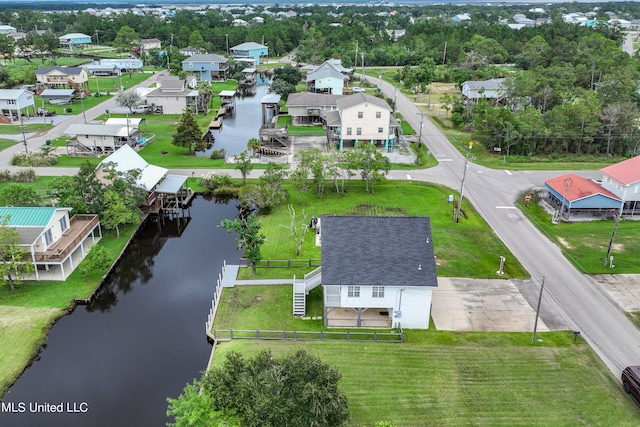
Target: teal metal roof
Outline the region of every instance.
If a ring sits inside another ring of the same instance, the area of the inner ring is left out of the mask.
[[[55,212],[60,208],[52,207],[0,207],[0,218],[10,214],[8,225],[14,227],[44,227],[48,225]],[[68,210],[70,208],[62,208]]]

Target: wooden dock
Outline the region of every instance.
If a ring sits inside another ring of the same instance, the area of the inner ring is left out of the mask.
[[[210,129],[220,129],[222,126],[222,119],[217,118],[212,120],[208,127]]]
[[[225,116],[227,111],[226,108],[223,107],[219,109],[216,115],[216,119],[220,118]]]

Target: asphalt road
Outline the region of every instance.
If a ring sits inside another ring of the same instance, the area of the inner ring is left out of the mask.
[[[521,194],[534,188],[543,186],[544,180],[562,173],[557,171],[527,172],[489,169],[469,162],[465,182],[464,195],[529,272],[534,279],[541,283],[544,277],[544,294],[542,304],[554,304],[565,313],[560,312],[589,343],[617,378],[625,366],[640,363],[640,333],[593,279],[581,273],[566,260],[557,246],[539,232],[515,207],[515,201]],[[413,171],[413,179],[438,182],[460,190],[465,164],[465,157],[452,147],[446,138],[428,119],[423,122],[422,139],[440,162],[438,166],[431,169]],[[388,97],[397,97],[397,109],[414,129],[420,129],[421,116],[416,106],[387,83],[377,79],[367,78],[372,82],[378,84]],[[591,178],[600,176],[599,172],[575,171],[579,175]]]
[[[563,319],[563,323],[571,326],[586,339],[617,378],[625,366],[640,363],[640,333],[593,279],[580,273],[564,258],[558,247],[540,233],[515,207],[515,201],[522,193],[543,185],[545,179],[559,175],[559,171],[540,171],[532,172],[489,169],[469,162],[465,180],[464,194],[484,219],[529,272],[538,285],[537,289],[520,289],[530,297],[539,291],[539,284],[544,280],[543,306],[553,307],[555,314]],[[392,171],[392,179],[406,179],[436,182],[460,190],[465,167],[465,158],[450,144],[446,138],[427,118],[423,119],[415,105],[390,84],[375,78],[367,77],[373,84],[378,84],[387,96],[396,99],[396,108],[415,130],[419,130],[422,121],[422,140],[439,162],[439,166],[426,170]],[[82,123],[84,119],[81,114],[69,118],[46,134],[34,136],[28,140],[29,150],[38,150],[46,140],[61,136],[70,123]],[[87,120],[92,120],[107,109],[115,107],[115,100],[111,99],[105,103],[86,111]],[[35,168],[38,175],[75,175],[76,169],[48,168]],[[13,153],[24,149],[21,143],[0,153],[0,167],[6,168]],[[199,176],[203,170],[177,169],[170,172],[190,176]],[[599,172],[577,171],[579,175],[587,177],[599,177]],[[155,81],[163,72],[153,76],[141,85],[146,86]],[[238,170],[224,170],[231,175],[238,175]],[[254,170],[249,176],[257,176],[262,172]]]

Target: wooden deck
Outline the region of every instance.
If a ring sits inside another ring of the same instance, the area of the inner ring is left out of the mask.
[[[220,129],[222,126],[222,121],[223,120],[215,118],[217,119],[212,120],[209,125],[208,128],[211,129]]]
[[[98,215],[79,214],[73,216],[70,220],[70,226],[60,238],[44,252],[35,252],[35,259],[36,263],[62,263],[71,253],[91,232],[99,222]]]

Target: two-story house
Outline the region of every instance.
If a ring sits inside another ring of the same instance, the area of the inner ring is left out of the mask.
[[[322,284],[324,304],[324,327],[414,328],[427,330],[429,323],[433,289],[438,286],[431,228],[430,217],[394,217],[332,216],[322,216],[319,223],[322,258],[322,266],[305,277],[305,281],[294,280],[294,311],[296,294],[307,292],[318,284]]]
[[[156,38],[150,38],[148,39],[141,39],[140,42],[140,50],[141,52],[146,54],[155,49],[161,49],[162,44],[160,40]]]
[[[35,115],[35,108],[34,95],[32,92],[22,89],[0,89],[0,114],[5,117],[7,122],[13,123],[20,120],[21,117],[31,115]]]
[[[602,187],[617,196],[623,201],[622,214],[627,215],[640,215],[640,156],[637,156],[599,170],[603,173],[602,183]]]
[[[305,92],[297,92],[289,95],[286,104],[289,116],[292,118],[292,124],[299,125],[319,123],[323,122],[323,117],[332,111],[337,111],[337,101],[340,96],[328,94],[321,94]]]
[[[39,87],[46,89],[64,89],[71,88],[80,91],[87,91],[88,81],[88,71],[83,67],[72,67],[55,66],[51,67],[41,67],[36,70],[36,80]]]
[[[266,58],[268,55],[268,47],[264,45],[254,42],[246,42],[232,47],[230,50],[235,60],[239,62],[245,62],[250,63],[254,66],[258,66],[262,62],[262,58]]]
[[[85,48],[91,45],[92,41],[91,36],[81,33],[70,33],[59,37],[59,42],[62,48],[68,50],[76,50]]]
[[[156,110],[160,109],[163,114],[182,114],[187,108],[192,107],[195,113],[200,113],[197,110],[199,94],[198,90],[187,87],[185,81],[175,78],[168,78],[166,79],[158,80],[158,87],[146,94],[147,104]]]
[[[342,95],[350,77],[346,73],[342,73],[334,64],[334,62],[327,61],[306,75],[307,90],[310,92]]]
[[[196,75],[199,81],[211,82],[217,80],[225,79],[228,73],[229,68],[228,63],[228,59],[216,54],[196,54],[182,61],[182,69],[189,75]]]
[[[363,93],[358,93],[341,97],[336,100],[337,111],[326,114],[326,123],[331,141],[336,143],[337,148],[341,149],[354,146],[356,142],[364,142],[383,146],[385,150],[392,151],[395,146],[398,125],[396,120],[392,115],[392,109],[383,99]]]
[[[477,103],[479,99],[491,99],[496,101],[494,102],[502,102],[506,97],[506,88],[504,84],[505,80],[503,77],[499,79],[493,79],[482,81],[465,81],[462,85],[462,95],[465,100]]]
[[[102,236],[98,215],[90,214],[80,214],[69,217],[71,208],[65,207],[0,207],[0,216],[8,216],[9,220],[7,226],[13,228],[20,235],[20,244],[28,248],[28,257],[36,268],[31,279],[36,280],[65,280],[74,270],[85,256],[92,245],[99,241]]]
[[[4,35],[8,35],[12,33],[14,33],[18,30],[16,28],[10,25],[0,25],[0,34]]]

